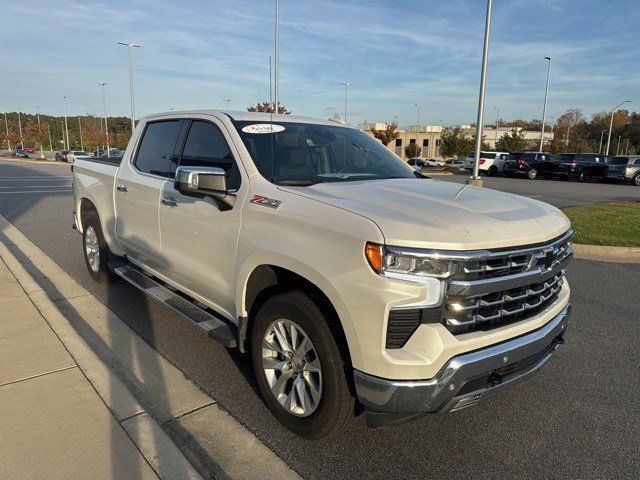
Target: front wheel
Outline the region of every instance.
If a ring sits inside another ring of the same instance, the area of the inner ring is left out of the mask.
[[[251,340],[251,356],[257,382],[266,405],[283,425],[300,436],[316,439],[330,435],[338,431],[352,420],[354,409],[354,399],[349,391],[347,368],[327,321],[313,301],[299,290],[274,296],[261,307],[253,322]]]
[[[588,174],[585,172],[581,172],[578,178],[580,182],[588,182],[590,178]]]
[[[537,171],[535,168],[531,168],[527,173],[527,177],[532,180],[536,179],[537,175]]]
[[[640,173],[638,173],[634,176],[633,181],[634,185],[639,186],[640,186]]]
[[[488,171],[488,175],[492,177],[497,176],[498,172],[499,174],[498,168],[494,165],[495,166],[491,166]]]

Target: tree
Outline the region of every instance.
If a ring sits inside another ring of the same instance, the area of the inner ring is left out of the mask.
[[[439,152],[444,158],[457,157],[464,157],[474,151],[475,143],[475,135],[470,137],[466,135],[463,129],[459,126],[453,128],[445,129],[441,135]],[[485,142],[483,137],[481,144],[481,150],[490,150],[489,145]]]
[[[415,143],[410,143],[405,149],[405,156],[408,158],[419,158],[422,152],[422,148]]]
[[[25,129],[26,138],[34,143],[43,150],[44,143],[48,138],[48,124],[42,124],[32,123],[27,125]]]
[[[270,102],[260,102],[255,106],[251,106],[247,108],[247,111],[256,112],[275,113],[274,105]],[[278,114],[291,114],[291,111],[286,109],[284,106],[280,105],[278,107]]]
[[[516,152],[524,150],[527,146],[528,142],[525,139],[524,134],[520,133],[516,128],[513,128],[510,133],[503,136],[496,142],[496,151],[511,152]]]
[[[374,137],[382,142],[386,147],[393,141],[398,138],[399,134],[397,130],[397,123],[390,123],[382,130],[376,130],[375,128],[371,128],[371,131]]]
[[[105,146],[104,130],[101,123],[98,118],[92,117],[87,118],[83,118],[82,124],[83,142],[86,149],[90,152],[100,147]]]

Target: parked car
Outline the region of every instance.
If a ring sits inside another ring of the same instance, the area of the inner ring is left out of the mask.
[[[421,158],[411,158],[407,160],[408,164],[414,167],[418,167],[421,168],[426,167],[426,163],[425,159]]]
[[[560,155],[558,162],[553,165],[553,170],[552,174],[570,180],[578,180],[582,182],[586,182],[592,179],[603,179],[606,171],[608,158],[606,155],[595,153],[564,153]]]
[[[555,156],[547,152],[536,152],[526,151],[524,152],[512,153],[508,155],[505,162],[504,171],[505,176],[525,176],[530,179],[535,179],[540,176],[548,179],[552,178],[555,163],[557,163]]]
[[[443,167],[447,164],[443,161],[442,161],[435,159],[425,159],[424,162],[426,167],[436,168],[441,167]]]
[[[67,160],[67,156],[69,152],[68,150],[62,150],[58,152],[56,152],[55,156],[55,160],[58,161],[62,161],[66,162]]]
[[[36,147],[34,146],[25,146],[24,149],[26,153],[30,154],[34,154],[36,151]]]
[[[83,236],[82,254],[91,278],[106,283],[119,276],[188,320],[212,339],[248,355],[236,357],[250,364],[266,406],[282,424],[301,436],[316,438],[335,433],[363,409],[368,426],[393,425],[430,412],[444,413],[469,407],[540,368],[561,345],[568,321],[570,289],[564,275],[572,256],[570,222],[561,211],[540,201],[493,190],[423,179],[377,141],[354,127],[305,117],[248,112],[201,111],[156,114],[139,120],[121,163],[113,166],[88,157],[73,164],[74,226]]]
[[[27,152],[23,149],[21,148],[17,148],[13,150],[11,154],[12,157],[25,158],[29,158],[29,156]]]
[[[447,162],[446,166],[456,169],[464,169],[466,164],[465,159],[459,158],[457,158]]]
[[[67,153],[66,160],[69,163],[74,163],[76,159],[83,158],[90,158],[90,155],[86,152],[81,150],[79,151],[70,151]]]
[[[607,164],[607,168],[605,172],[605,179],[621,182],[630,182],[640,187],[640,156],[618,156],[611,159]]]
[[[504,164],[509,152],[483,152],[480,153],[479,166],[479,172],[492,176],[504,173]],[[469,154],[465,160],[465,169],[472,170],[474,162],[474,154]]]

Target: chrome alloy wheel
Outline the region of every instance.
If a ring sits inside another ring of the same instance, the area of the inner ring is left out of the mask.
[[[85,232],[85,253],[90,267],[93,272],[96,273],[99,271],[100,263],[100,253],[97,234],[93,226],[88,226]]]
[[[301,417],[306,417],[312,414],[318,407],[322,393],[322,373],[320,361],[315,348],[308,336],[300,326],[287,319],[278,319],[271,323],[265,332],[262,344],[262,362],[265,376],[273,394],[282,407],[289,413]]]

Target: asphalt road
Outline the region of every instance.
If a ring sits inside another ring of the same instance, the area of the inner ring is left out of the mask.
[[[535,376],[482,405],[453,414],[427,417],[398,427],[379,430],[366,429],[360,416],[340,437],[324,442],[307,442],[292,435],[274,420],[257,395],[251,373],[243,357],[214,343],[185,322],[121,281],[105,287],[94,283],[85,270],[81,254],[81,237],[70,228],[72,207],[68,167],[0,162],[0,207],[0,212],[61,266],[133,328],[144,339],[217,401],[306,479],[359,478],[431,478],[450,479],[501,478],[636,478],[640,467],[640,409],[638,380],[640,368],[640,325],[638,321],[640,265],[610,264],[575,259],[568,277],[573,289],[573,320],[564,345],[556,357]],[[620,187],[592,185],[579,187],[607,190]],[[557,183],[566,188],[575,184]]]
[[[565,207],[597,203],[604,203],[624,201],[640,201],[640,187],[628,184],[616,184],[589,182],[585,183],[538,179],[532,180],[521,178],[489,177],[483,176],[484,187],[536,198],[561,208]],[[433,177],[440,180],[458,183],[464,183],[469,176],[469,173]],[[428,175],[428,170],[423,171]]]

